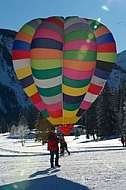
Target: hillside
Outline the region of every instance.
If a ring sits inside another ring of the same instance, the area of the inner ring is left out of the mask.
[[[18,121],[19,116],[24,108],[32,105],[31,101],[28,99],[21,86],[15,74],[13,67],[12,59],[11,54],[13,42],[16,34],[16,32],[14,31],[2,29],[0,29],[0,68],[1,72],[0,77],[0,115],[4,117],[8,122],[9,123],[17,123]]]

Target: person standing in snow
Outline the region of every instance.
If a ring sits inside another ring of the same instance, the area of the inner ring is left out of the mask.
[[[49,133],[48,138],[47,148],[50,152],[50,158],[51,168],[60,167],[59,162],[59,148],[58,144],[59,142],[59,138],[58,138],[56,133],[55,132],[55,128],[53,127],[51,127],[51,129]],[[55,157],[55,166],[54,163],[54,155]]]
[[[68,154],[69,156],[70,154],[69,150],[68,152],[67,142],[65,140],[64,136],[61,136],[60,139],[60,156],[64,156],[64,151],[66,150]]]
[[[125,137],[123,135],[121,138],[121,142],[124,148],[125,144]]]

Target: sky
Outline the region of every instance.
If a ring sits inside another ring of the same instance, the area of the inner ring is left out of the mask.
[[[117,190],[126,190],[126,148],[123,148],[119,138],[111,139],[107,140],[93,141],[92,138],[88,140],[85,137],[85,135],[81,135],[78,139],[73,136],[69,136],[65,137],[67,142],[70,155],[68,155],[66,151],[64,157],[60,157],[59,162],[61,164],[61,168],[58,168],[51,170],[49,160],[50,158],[49,153],[47,150],[47,144],[42,146],[40,142],[35,142],[34,139],[26,139],[25,146],[22,146],[19,138],[10,137],[9,133],[1,134],[0,135],[0,190],[53,190]]]
[[[117,50],[118,53],[123,51],[126,50],[126,0],[63,0],[28,0],[0,0],[0,28],[9,29],[17,31],[26,23],[33,19],[38,18],[46,18],[52,16],[61,16],[65,17],[70,16],[78,16],[84,18],[90,18],[95,20],[99,19],[98,20],[107,26],[112,33],[116,42]]]

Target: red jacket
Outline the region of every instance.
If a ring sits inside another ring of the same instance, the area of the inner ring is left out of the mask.
[[[124,143],[125,141],[125,137],[122,136],[121,139],[121,143]]]
[[[47,148],[50,152],[51,151],[59,150],[58,143],[59,143],[59,139],[57,137],[56,133],[50,132],[48,136],[48,143]]]

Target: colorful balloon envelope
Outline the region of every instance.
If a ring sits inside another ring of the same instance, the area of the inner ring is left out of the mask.
[[[28,96],[44,117],[48,119],[52,124],[56,125],[75,124],[96,99],[101,92],[113,68],[116,58],[116,47],[114,38],[108,28],[101,23],[95,20],[80,18],[76,16],[64,18],[54,16],[56,17],[42,18],[35,19],[27,23],[20,29],[15,38],[12,51],[12,56],[14,69],[18,78],[21,83],[24,90]]]

